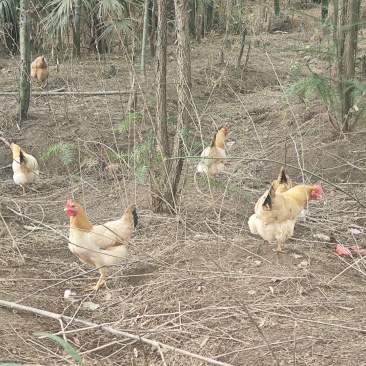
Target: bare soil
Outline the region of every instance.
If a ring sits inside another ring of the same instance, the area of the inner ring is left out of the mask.
[[[247,36],[252,48],[246,68],[234,68],[241,38],[233,35],[225,46],[225,64],[218,63],[223,38],[213,35],[198,43],[192,42],[192,88],[194,108],[187,155],[198,155],[219,125],[228,124],[231,157],[227,169],[229,173],[211,181],[194,173],[197,160],[187,158],[182,183],[178,215],[157,215],[151,211],[148,179],[141,172],[137,156],[144,141],[148,140],[155,111],[154,59],[149,60],[146,77],[139,73],[139,57],[134,62],[140,119],[121,133],[118,128],[126,118],[128,94],[96,95],[32,96],[28,120],[18,125],[15,117],[16,97],[0,95],[0,129],[8,140],[14,140],[39,160],[41,178],[24,197],[12,179],[11,155],[7,146],[0,144],[1,180],[0,299],[111,327],[232,365],[364,365],[366,361],[365,266],[363,257],[342,258],[332,254],[336,244],[365,246],[365,128],[361,122],[347,135],[338,136],[329,122],[326,111],[319,101],[285,100],[283,90],[293,79],[291,69],[304,58],[296,49],[305,47],[314,33],[312,28],[299,26],[287,32]],[[83,356],[86,365],[204,365],[204,361],[109,333],[103,330],[0,307],[0,361],[45,365],[76,364],[54,341],[37,337],[35,332],[64,333],[66,338]],[[126,264],[110,269],[106,287],[96,294],[85,293],[83,289],[98,279],[98,272],[80,262],[67,248],[68,218],[63,211],[66,200],[71,197],[82,203],[92,223],[102,223],[119,217],[128,203],[137,202],[139,225],[133,236]],[[255,203],[286,161],[289,176],[296,184],[321,182],[325,193],[322,199],[309,205],[308,215],[297,223],[294,235],[285,245],[285,252],[277,255],[273,246],[250,234],[247,224]],[[59,88],[77,92],[130,90],[131,65],[122,54],[113,53],[100,60],[93,53],[78,60],[62,56],[59,73],[52,66],[47,91]],[[19,84],[19,59],[1,56],[1,92],[16,92]],[[168,105],[172,135],[176,110],[175,45],[169,45]],[[58,155],[42,160],[42,153],[59,142],[71,144],[72,161],[65,165]],[[117,75],[108,78],[109,63],[116,65]],[[64,290],[72,290],[72,298],[64,299]],[[111,158],[111,150],[121,155],[117,160]],[[358,228],[362,233],[356,236],[349,228]],[[330,236],[331,242],[324,241],[318,234]],[[90,302],[100,306],[92,311]],[[308,170],[301,173],[301,164]]]

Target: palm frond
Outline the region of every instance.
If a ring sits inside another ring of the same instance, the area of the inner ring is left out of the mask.
[[[12,0],[0,0],[0,27],[2,27],[7,23],[14,23],[15,20],[16,22],[16,2]]]

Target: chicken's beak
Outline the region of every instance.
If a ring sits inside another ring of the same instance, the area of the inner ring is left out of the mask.
[[[68,211],[68,208],[65,207],[64,210],[64,212]]]

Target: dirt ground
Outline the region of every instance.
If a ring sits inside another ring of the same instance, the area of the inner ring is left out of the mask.
[[[231,365],[366,365],[365,279],[366,271],[363,257],[345,258],[332,255],[336,244],[365,246],[365,126],[360,122],[348,135],[336,136],[321,102],[284,99],[283,89],[292,81],[291,68],[304,59],[295,49],[306,47],[315,30],[304,26],[284,32],[248,36],[245,53],[250,42],[251,48],[246,68],[235,68],[240,38],[233,35],[226,44],[224,66],[218,62],[223,39],[213,35],[198,43],[192,42],[192,66],[193,120],[189,133],[188,156],[197,155],[210,140],[216,128],[225,123],[230,129],[228,155],[239,159],[229,161],[226,174],[208,183],[205,177],[195,175],[196,159],[186,160],[178,216],[156,215],[151,210],[148,180],[144,173],[139,155],[148,140],[155,109],[154,60],[149,60],[146,78],[139,73],[139,57],[135,61],[135,79],[139,95],[138,100],[139,120],[120,133],[119,128],[126,116],[128,94],[94,95],[32,96],[28,120],[18,125],[15,118],[16,96],[0,94],[0,129],[8,140],[14,140],[38,159],[42,176],[25,197],[12,180],[10,151],[4,143],[0,145],[1,190],[0,279],[0,299],[100,325],[93,327],[64,320],[60,321],[33,313],[0,307],[0,361],[25,364],[58,365],[76,364],[55,341],[35,336],[36,332],[62,333],[83,357],[86,365],[205,365],[206,361],[105,331],[103,325]],[[128,203],[137,202],[139,225],[132,238],[126,263],[110,269],[106,287],[96,294],[85,293],[83,289],[98,279],[98,272],[80,262],[67,248],[69,219],[62,210],[70,197],[83,204],[92,223],[102,223],[119,217]],[[249,232],[247,222],[256,201],[275,177],[284,161],[294,183],[321,183],[324,190],[323,199],[309,204],[307,216],[297,222],[294,235],[285,245],[285,252],[277,255],[274,248]],[[46,90],[60,89],[77,92],[130,90],[131,74],[128,61],[120,53],[112,53],[102,60],[90,54],[78,60],[61,56],[58,74],[51,60],[51,73]],[[1,92],[17,92],[19,58],[0,57]],[[168,105],[172,134],[176,111],[175,46],[169,45]],[[71,162],[64,164],[58,155],[43,159],[45,151],[59,143],[69,147]],[[116,66],[117,74],[109,78],[107,71],[111,62]],[[64,290],[71,290],[72,296],[65,299]],[[303,164],[307,172],[297,169]],[[321,236],[329,235],[330,243]]]

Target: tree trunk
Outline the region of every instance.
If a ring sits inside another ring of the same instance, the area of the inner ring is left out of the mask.
[[[19,106],[20,120],[23,120],[27,118],[27,116],[30,100],[30,27],[29,4],[29,0],[21,0],[20,5],[20,48],[21,68],[20,79],[19,102]]]
[[[158,150],[166,157],[170,157],[170,153],[168,133],[167,120],[166,93],[166,84],[167,62],[167,5],[166,0],[159,0],[158,11],[158,24],[157,24],[159,31],[157,34],[157,121],[157,129],[156,134]]]
[[[75,3],[74,27],[73,41],[74,51],[74,56],[79,57],[80,55],[80,51],[81,31],[81,22],[82,4],[82,0],[76,0]]]
[[[274,12],[277,17],[280,13],[280,1],[278,0],[274,0]]]
[[[155,57],[155,45],[156,25],[156,17],[155,13],[157,8],[157,4],[156,0],[153,0],[153,3],[151,11],[151,20],[150,35],[149,39],[150,47],[150,55],[151,57]]]
[[[340,59],[339,60],[341,64],[339,77],[342,89],[342,110],[343,132],[349,131],[350,125],[350,114],[353,103],[352,95],[354,90],[352,83],[355,76],[355,65],[357,45],[357,30],[358,16],[357,12],[359,0],[342,0],[340,18],[341,25],[340,32],[342,33],[341,40],[343,44],[341,47]]]
[[[328,16],[328,0],[321,0],[321,15],[323,23],[327,18]]]
[[[166,165],[167,159],[170,155],[167,122],[166,93],[167,54],[167,5],[166,0],[158,0],[158,16],[157,27],[159,31],[157,33],[157,45],[156,49],[157,63],[157,106],[155,132],[156,136],[158,153],[162,156],[162,165],[157,173],[153,168],[155,167],[150,167],[150,184],[152,192],[152,204],[154,212],[160,212],[164,211],[165,204],[164,199],[167,189],[165,182],[168,178],[168,168]]]
[[[174,0],[175,7],[177,34],[177,75],[178,115],[177,128],[174,141],[173,154],[174,159],[171,161],[171,165],[169,171],[170,175],[171,189],[167,198],[167,201],[174,205],[175,210],[177,207],[176,202],[176,198],[178,191],[178,187],[184,162],[183,157],[185,155],[184,146],[184,140],[187,136],[191,118],[191,111],[192,109],[190,96],[192,87],[191,82],[191,65],[190,50],[189,27],[188,4],[188,0]]]
[[[167,210],[177,212],[178,206],[176,198],[179,192],[178,187],[183,166],[184,147],[183,140],[188,130],[191,112],[191,103],[190,99],[191,91],[191,70],[189,36],[189,25],[188,4],[188,0],[175,0],[176,23],[177,35],[177,74],[176,78],[178,101],[178,118],[174,140],[173,149],[170,148],[168,137],[166,102],[166,53],[167,41],[166,36],[167,32],[166,0],[160,0],[158,7],[158,28],[159,30],[157,48],[157,63],[158,67],[157,72],[158,83],[157,90],[157,108],[156,129],[157,149],[162,158],[161,161],[161,168],[156,174],[151,169],[150,176],[153,196],[152,198],[153,208],[155,212],[162,212]]]
[[[231,0],[226,0],[226,24],[225,29],[226,37],[231,31],[232,27],[231,10]]]
[[[204,31],[206,34],[210,32],[211,32],[213,26],[214,18],[214,7],[211,1],[206,5],[205,18],[205,27]]]
[[[201,38],[203,34],[202,29],[203,31],[203,25],[204,9],[204,5],[200,0],[197,5],[196,11],[195,24],[195,34],[197,42],[201,42]]]
[[[141,48],[141,70],[144,74],[145,72],[146,44],[147,37],[148,23],[148,22],[149,0],[145,0],[144,9],[143,28],[143,34]]]

